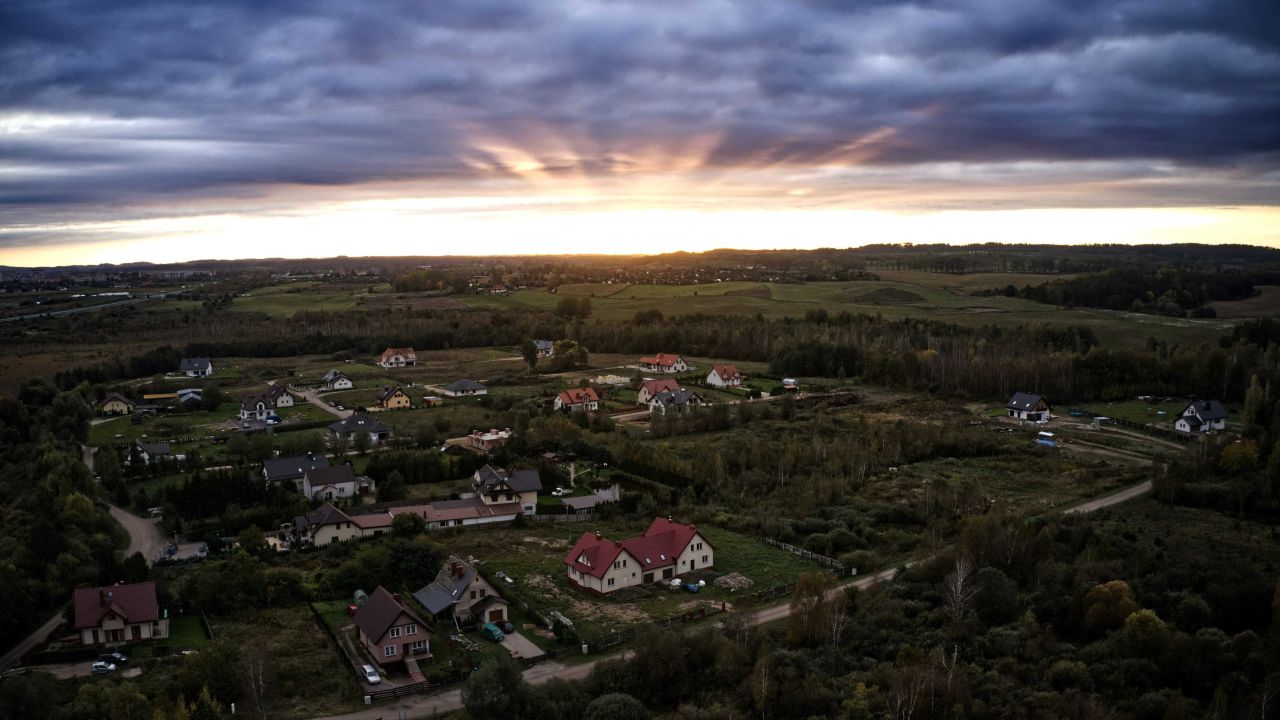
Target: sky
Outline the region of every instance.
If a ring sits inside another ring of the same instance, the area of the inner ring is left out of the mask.
[[[241,1],[8,0],[0,5],[0,265],[47,265],[216,258],[548,253],[626,253],[739,248],[843,247],[882,242],[1236,242],[1280,246],[1280,4],[1272,0],[949,0],[942,2],[837,1],[327,0]]]

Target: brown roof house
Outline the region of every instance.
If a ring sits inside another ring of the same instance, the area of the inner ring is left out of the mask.
[[[410,397],[399,387],[385,386],[377,392],[376,403],[377,407],[387,410],[404,409],[408,409],[412,407]]]
[[[679,373],[689,371],[689,366],[680,355],[664,353],[659,353],[651,357],[642,357],[639,362],[641,369],[649,372],[672,373]]]
[[[378,364],[385,368],[392,368],[416,365],[416,355],[413,348],[387,348],[380,357]]]
[[[726,387],[737,387],[741,386],[742,380],[742,375],[734,365],[730,364],[713,364],[711,370],[708,374],[706,381],[708,385],[721,388]]]
[[[446,618],[458,626],[475,623],[502,622],[508,619],[507,608],[508,602],[502,598],[495,588],[478,573],[474,567],[457,556],[450,556],[433,582],[414,593],[414,598],[433,616]]]
[[[553,402],[554,409],[570,412],[579,411],[593,412],[599,409],[599,397],[593,388],[574,388],[559,392]]]
[[[660,392],[669,391],[674,392],[681,389],[679,382],[673,378],[667,378],[663,379],[646,379],[641,385],[637,394],[637,403],[644,405],[648,405],[651,399]]]
[[[132,584],[77,589],[74,594],[75,626],[82,645],[104,645],[167,638],[169,634],[169,621],[166,612],[162,612],[158,606],[155,582],[144,582]]]
[[[379,586],[355,614],[354,622],[358,630],[360,642],[381,667],[399,662],[414,663],[420,658],[430,659],[431,655],[426,624],[414,613],[403,605],[399,597]]]

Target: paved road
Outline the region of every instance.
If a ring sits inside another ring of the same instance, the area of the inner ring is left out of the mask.
[[[459,687],[438,694],[411,696],[397,700],[393,705],[385,705],[349,714],[330,716],[312,720],[391,720],[398,717],[401,710],[409,718],[428,717],[435,713],[453,712],[462,708],[461,691]],[[596,664],[618,656],[603,656],[581,664],[567,665],[554,661],[543,662],[524,671],[523,678],[531,684],[545,683],[553,678],[579,680],[587,677]],[[1089,513],[1133,499],[1152,490],[1150,481],[1092,500],[1064,512]],[[789,602],[755,611],[749,618],[749,624],[757,625],[785,619],[790,613]],[[862,590],[894,579],[898,572],[897,567],[855,580],[845,585]],[[843,587],[831,592],[843,592]]]
[[[17,664],[18,660],[29,651],[44,643],[50,634],[62,624],[62,615],[60,611],[34,632],[0,657],[0,671],[4,671]]]
[[[22,315],[4,318],[0,318],[0,323],[8,323],[48,317],[54,317],[87,312],[92,312],[110,308],[131,305],[154,299],[165,299],[164,294],[151,297],[146,297],[106,303],[98,305]]]
[[[128,548],[125,553],[126,557],[140,551],[149,564],[159,557],[163,549],[167,543],[157,526],[156,521],[135,515],[121,508],[111,505],[109,509],[111,514],[124,528],[128,532],[130,540]]]

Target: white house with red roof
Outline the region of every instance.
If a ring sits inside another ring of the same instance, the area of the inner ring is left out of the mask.
[[[646,371],[671,374],[685,372],[690,368],[681,356],[673,354],[660,353],[651,357],[642,357],[639,362],[641,369]]]
[[[719,388],[728,387],[740,387],[742,383],[742,375],[734,365],[728,364],[713,364],[711,370],[708,374],[706,381],[708,385]]]
[[[378,362],[379,365],[385,368],[395,368],[416,365],[416,354],[413,348],[387,348],[381,355]]]
[[[169,621],[166,613],[162,613],[158,605],[155,582],[149,582],[77,589],[74,594],[75,626],[82,645],[101,645],[167,638],[169,634]]]
[[[585,532],[564,559],[570,581],[580,587],[603,595],[622,589],[674,578],[691,571],[714,568],[714,548],[698,531],[696,526],[677,523],[668,518],[656,518],[642,536],[622,541],[608,540],[597,533]]]
[[[637,403],[643,405],[648,405],[652,398],[661,392],[668,391],[674,392],[681,389],[680,385],[677,379],[673,378],[663,378],[661,379],[645,379],[638,390],[637,395]]]
[[[599,409],[599,398],[594,388],[574,388],[559,392],[554,401],[554,409],[571,412],[580,410],[593,413]]]

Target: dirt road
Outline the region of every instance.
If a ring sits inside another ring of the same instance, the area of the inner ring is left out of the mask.
[[[340,419],[345,419],[355,412],[349,409],[339,410],[323,400],[319,397],[319,393],[315,390],[308,390],[306,391],[295,391],[295,393],[303,398],[308,402],[324,410]]]
[[[126,557],[136,552],[140,552],[150,565],[161,554],[166,542],[155,521],[135,515],[121,508],[112,505],[108,507],[111,514],[124,528],[129,535],[130,541],[128,548],[125,553]]]
[[[1151,491],[1153,486],[1151,481],[1146,481],[1135,486],[1102,497],[1087,501],[1079,505],[1064,511],[1066,513],[1088,513],[1116,505],[1138,497]]]

